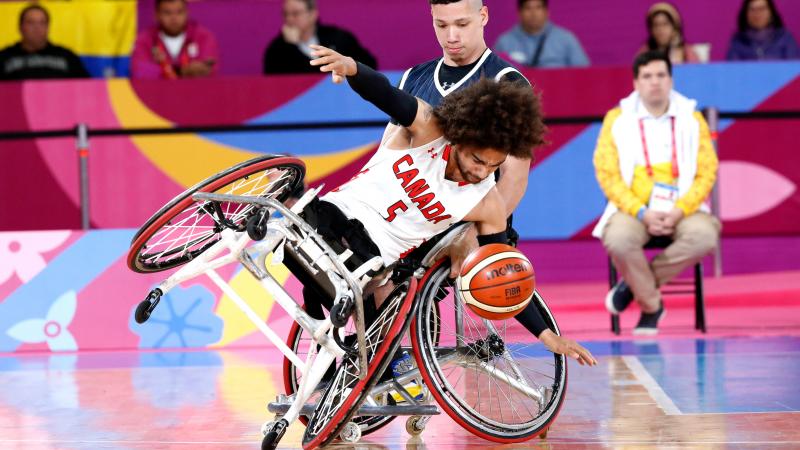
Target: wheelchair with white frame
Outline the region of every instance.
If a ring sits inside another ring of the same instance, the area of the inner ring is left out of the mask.
[[[406,429],[411,435],[421,434],[428,419],[442,410],[471,433],[494,442],[509,443],[544,437],[563,404],[567,381],[566,357],[551,353],[526,333],[519,337],[529,343],[513,342],[511,322],[484,320],[465,307],[449,276],[449,261],[434,257],[465,228],[453,229],[416,262],[385,268],[379,256],[353,266],[351,251],[325,239],[302,218],[303,207],[314,199],[319,190],[309,190],[289,207],[286,203],[303,182],[305,167],[298,158],[267,155],[238,164],[186,190],[153,215],[133,238],[127,264],[134,271],[147,273],[179,268],[149,293],[136,309],[135,318],[140,324],[147,320],[165,292],[196,276],[207,275],[284,355],[284,382],[286,393],[267,406],[276,417],[262,426],[262,448],[275,448],[289,425],[299,419],[306,427],[302,446],[307,449],[325,445],[338,438],[351,443],[387,424],[397,416],[407,416]],[[280,338],[216,271],[232,262],[242,264],[294,321],[287,339]],[[334,302],[323,320],[312,318],[270,273],[270,267],[282,263],[287,256],[300,263],[306,273],[324,285]],[[367,324],[364,313],[365,294],[380,281],[392,280],[393,287]],[[386,376],[391,359],[402,350],[414,355],[411,370]],[[533,300],[549,328],[558,334],[558,326],[541,296],[535,291]]]

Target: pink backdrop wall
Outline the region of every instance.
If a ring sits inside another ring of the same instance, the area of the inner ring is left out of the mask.
[[[322,21],[348,28],[378,57],[380,68],[386,70],[399,70],[439,55],[439,50],[431,26],[428,2],[424,0],[319,0]],[[590,0],[552,0],[550,7],[552,21],[572,30],[582,42],[594,65],[628,65],[632,57],[645,38],[644,15],[653,1],[627,0],[594,1]],[[278,32],[281,21],[280,12],[281,0],[199,0],[191,3],[191,15],[216,33],[222,49],[222,72],[226,74],[254,74],[260,72],[261,60],[266,45]],[[712,44],[711,60],[723,60],[730,37],[736,26],[736,18],[740,2],[736,0],[674,0],[684,19],[687,40],[691,42],[708,42]],[[492,46],[498,36],[516,23],[516,0],[484,0],[490,11],[490,21],[486,31],[487,43]],[[775,0],[786,25],[797,37],[800,32],[800,0]],[[152,0],[139,1],[140,28],[153,23]]]

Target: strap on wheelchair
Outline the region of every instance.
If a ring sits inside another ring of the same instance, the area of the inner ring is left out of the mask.
[[[354,253],[344,264],[350,270],[354,270],[376,256],[381,255],[378,247],[371,239],[360,221],[353,219],[349,219],[333,204],[314,198],[303,210],[303,216],[307,223],[316,230],[335,251],[341,254],[346,248]]]

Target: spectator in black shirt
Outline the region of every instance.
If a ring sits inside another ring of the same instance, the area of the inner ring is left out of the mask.
[[[67,49],[50,43],[48,39],[49,23],[49,14],[42,6],[34,4],[24,8],[20,15],[19,22],[19,28],[22,38],[19,42],[0,51],[0,80],[11,80],[57,78],[79,78],[90,77],[79,58],[74,53]]]
[[[318,12],[316,0],[284,0],[282,8],[284,21],[280,34],[271,41],[266,50],[263,59],[263,74],[288,73],[318,73],[319,69],[308,64],[312,58],[310,45],[314,44],[321,45],[352,57],[356,60],[372,68],[377,68],[377,62],[371,53],[362,47],[354,35],[348,31],[337,27],[318,24]]]

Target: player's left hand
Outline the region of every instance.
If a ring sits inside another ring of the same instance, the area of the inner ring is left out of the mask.
[[[597,365],[597,361],[589,351],[581,345],[570,339],[557,335],[548,329],[542,332],[539,337],[540,341],[553,353],[562,354],[573,359],[577,360],[579,364],[592,366]]]
[[[354,59],[343,55],[333,50],[323,46],[317,45],[311,45],[312,53],[316,58],[310,61],[311,66],[319,66],[321,72],[332,72],[333,83],[340,83],[344,80],[346,76],[352,76],[357,74],[357,66]]]

